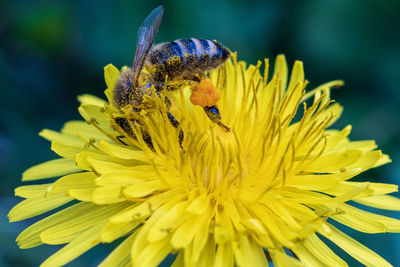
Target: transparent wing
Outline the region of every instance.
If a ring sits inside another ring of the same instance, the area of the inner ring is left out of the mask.
[[[133,78],[133,84],[136,85],[142,68],[146,57],[154,41],[162,20],[163,12],[164,10],[162,4],[156,8],[147,16],[138,30],[136,50],[132,64]]]

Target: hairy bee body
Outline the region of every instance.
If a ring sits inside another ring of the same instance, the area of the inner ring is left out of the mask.
[[[214,69],[224,63],[230,55],[229,49],[216,41],[193,38],[189,39],[181,39],[170,42],[158,44],[152,47],[146,60],[145,65],[149,66],[153,73],[154,81],[163,81],[167,75],[169,79],[182,78],[182,79]]]
[[[207,77],[204,72],[212,70],[223,64],[230,56],[230,50],[216,41],[193,38],[189,39],[181,39],[170,42],[153,45],[157,33],[160,26],[163,14],[163,6],[158,6],[145,19],[139,28],[135,53],[131,68],[127,68],[122,72],[113,89],[113,105],[119,109],[119,113],[115,117],[116,126],[121,128],[127,135],[136,138],[132,127],[139,127],[142,131],[142,136],[149,148],[154,149],[151,138],[146,129],[146,125],[143,121],[143,116],[157,107],[151,100],[160,96],[163,90],[172,91],[182,89],[188,86],[197,90]],[[216,123],[229,132],[229,128],[220,121],[221,118],[216,103],[220,97],[207,99],[210,106],[202,106],[210,120]],[[178,128],[179,123],[169,111],[172,102],[164,95],[168,118],[173,126]],[[180,145],[185,137],[181,128],[178,135]],[[210,91],[217,91],[212,87]],[[120,139],[121,143],[126,144]]]
[[[144,95],[152,95],[151,86],[154,86],[155,90],[159,91],[165,88],[169,90],[179,89],[179,86],[165,85],[164,83],[167,76],[169,81],[178,80],[186,80],[191,79],[194,75],[202,73],[216,68],[225,62],[230,56],[230,50],[216,41],[193,38],[191,39],[180,39],[173,42],[160,43],[152,47],[144,63],[144,70],[139,77],[138,86],[132,90],[132,70],[129,68],[122,73],[114,89],[114,99],[120,108],[127,105],[139,108]]]
[[[132,78],[133,73],[131,68],[126,68],[121,74],[113,90],[114,94],[113,98],[115,103],[120,107],[131,105],[133,109],[139,110],[142,103],[144,95],[152,96],[154,92],[151,88],[152,85],[154,85],[156,89],[161,86],[156,83],[150,75],[146,74],[142,74],[138,82],[138,87],[132,89]]]

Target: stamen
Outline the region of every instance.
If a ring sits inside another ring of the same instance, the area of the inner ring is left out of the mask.
[[[238,164],[238,170],[236,175],[232,178],[232,182],[228,185],[231,186],[232,186],[233,182],[238,179],[239,181],[237,194],[239,197],[243,188],[242,184],[243,184],[244,177],[243,176],[243,170],[242,153],[240,144],[238,136],[236,132],[237,131],[233,131],[234,136],[236,144],[237,151],[235,152],[237,164]]]
[[[103,128],[99,126],[96,119],[94,118],[89,119],[91,120],[86,121],[87,124],[92,125],[98,130],[106,136],[110,138],[112,140],[118,142],[118,139],[114,136],[108,132],[103,129]]]
[[[172,186],[167,182],[167,181],[163,175],[161,173],[157,165],[154,160],[155,159],[150,159],[150,161],[152,165],[153,166],[155,171],[161,182],[169,188]]]
[[[269,59],[264,59],[265,66],[264,69],[263,84],[263,88],[265,88],[267,84],[268,80],[269,64]]]
[[[243,64],[239,64],[241,73],[242,81],[242,90],[243,94],[242,99],[242,107],[245,107],[245,101],[247,101],[247,97],[246,92],[247,94],[246,83],[246,79],[245,75],[244,66]]]

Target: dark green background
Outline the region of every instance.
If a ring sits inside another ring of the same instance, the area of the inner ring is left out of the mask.
[[[393,163],[363,174],[359,179],[379,182],[400,183],[400,129],[400,1],[347,0],[315,1],[178,1],[129,1],[125,0],[109,1],[20,1],[2,0],[0,4],[0,175],[1,182],[0,195],[0,266],[36,266],[57,249],[53,246],[45,246],[28,250],[19,250],[14,242],[16,235],[34,220],[10,224],[5,216],[9,210],[18,200],[12,196],[14,188],[20,185],[21,173],[30,166],[56,157],[49,149],[50,145],[36,134],[43,128],[60,129],[64,121],[78,118],[76,95],[84,93],[89,93],[102,97],[105,86],[103,79],[103,67],[110,62],[117,66],[130,65],[133,56],[137,29],[146,15],[161,2],[165,8],[164,18],[156,42],[169,41],[179,38],[198,37],[218,40],[234,51],[239,51],[239,58],[251,63],[268,56],[273,60],[278,53],[285,53],[291,66],[295,59],[303,60],[307,78],[310,82],[310,88],[334,79],[343,79],[347,83],[344,87],[332,92],[333,98],[346,107],[343,116],[335,126],[339,128],[351,123],[354,127],[351,136],[354,140],[375,139],[383,151],[391,156]],[[346,231],[396,265],[400,267],[400,234],[384,234],[372,235],[360,234],[342,227]],[[100,246],[75,261],[70,266],[93,266],[101,261],[112,246]],[[340,254],[354,266],[358,265],[345,254]],[[399,218],[400,214],[393,212],[381,212]]]

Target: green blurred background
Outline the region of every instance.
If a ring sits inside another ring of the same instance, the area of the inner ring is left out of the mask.
[[[160,3],[165,7],[164,18],[156,42],[170,41],[180,38],[198,37],[218,40],[234,51],[238,51],[240,59],[253,63],[265,57],[273,59],[279,53],[285,53],[291,66],[295,59],[303,60],[307,78],[310,82],[310,88],[334,79],[343,79],[347,83],[344,87],[332,92],[333,97],[345,107],[344,115],[334,127],[340,128],[350,123],[353,125],[352,140],[375,139],[383,151],[391,156],[393,163],[363,174],[359,179],[400,184],[400,84],[400,1],[347,0],[313,1],[211,1],[207,0],[197,1],[178,0],[164,1],[79,1],[75,0],[43,1],[2,0],[0,4],[0,173],[1,180],[0,197],[0,266],[36,266],[59,247],[53,246],[43,246],[28,250],[19,250],[14,241],[18,233],[37,219],[9,224],[5,214],[20,200],[12,196],[14,188],[20,185],[21,173],[30,166],[56,157],[50,150],[50,144],[37,135],[41,128],[60,129],[65,121],[79,118],[76,98],[78,94],[89,93],[102,97],[105,86],[103,79],[103,67],[109,63],[119,66],[130,64],[133,56],[137,29],[147,14]],[[340,227],[383,256],[395,266],[400,266],[400,234],[382,234],[372,235],[362,234]],[[70,266],[93,266],[99,263],[115,245],[97,247],[71,263]],[[360,265],[342,252],[337,250],[353,266]],[[400,219],[400,214],[393,212],[380,212]]]

